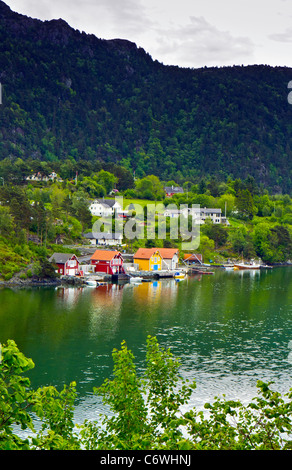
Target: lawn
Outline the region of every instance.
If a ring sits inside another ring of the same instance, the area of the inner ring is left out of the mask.
[[[129,199],[123,198],[123,203],[124,209],[131,204],[138,205],[142,206],[143,208],[148,204],[162,204],[162,201],[157,201],[141,199]]]

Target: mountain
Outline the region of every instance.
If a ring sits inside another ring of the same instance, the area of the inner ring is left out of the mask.
[[[113,162],[135,170],[137,176],[156,174],[162,179],[199,181],[203,177],[213,175],[224,181],[228,176],[244,179],[251,175],[257,182],[274,191],[292,192],[292,106],[288,102],[288,83],[292,78],[292,68],[261,65],[214,68],[188,69],[164,65],[152,59],[150,55],[133,43],[125,40],[102,40],[74,29],[61,19],[43,22],[14,12],[0,0],[0,81],[2,85],[2,104],[0,108],[0,159],[31,159],[52,161],[68,159]]]

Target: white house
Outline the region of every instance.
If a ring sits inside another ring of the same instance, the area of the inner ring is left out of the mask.
[[[204,224],[207,219],[209,219],[215,224],[228,224],[228,220],[222,214],[222,210],[217,208],[210,208],[190,207],[188,208],[184,207],[181,209],[173,208],[170,206],[164,210],[164,217],[174,218],[178,218],[182,215],[185,218],[190,216],[194,219],[194,223],[199,225]]]
[[[165,208],[167,209],[165,210],[163,215],[166,217],[173,218],[179,218],[181,213],[182,212],[178,209],[169,209]]]
[[[103,217],[107,217],[112,216],[112,208],[108,205],[104,203],[97,200],[95,200],[90,204],[89,209],[92,215],[94,216]]]
[[[209,208],[200,208],[200,216],[202,223],[205,223],[206,219],[211,219],[211,221],[215,224],[221,224],[222,222],[222,213],[221,209]]]
[[[189,215],[195,218],[196,219],[196,223],[200,224],[204,224],[208,218],[209,219],[211,220],[213,224],[228,224],[228,219],[227,221],[226,217],[222,216],[222,210],[217,208],[189,208]]]
[[[175,204],[169,204],[165,209],[163,213],[164,217],[174,218],[178,218],[182,215],[185,218],[187,218],[189,214],[189,210],[186,204],[182,204],[179,209]]]
[[[113,216],[116,212],[117,214],[121,214],[123,213],[123,209],[120,204],[119,202],[114,199],[99,199],[101,200],[96,199],[90,204],[89,209],[91,213],[93,216],[104,217],[108,217]]]
[[[56,172],[52,171],[51,175],[45,176],[40,172],[27,176],[26,179],[28,181],[54,181],[63,182],[63,179],[60,178]]]
[[[90,244],[94,245],[94,246],[98,245],[103,246],[108,246],[121,245],[122,243],[123,235],[122,233],[118,233],[98,232],[93,231],[86,234],[84,234],[84,238],[88,240],[89,240]]]

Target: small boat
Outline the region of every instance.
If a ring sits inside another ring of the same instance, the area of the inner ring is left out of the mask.
[[[257,264],[253,262],[253,263],[248,264],[242,263],[234,264],[234,269],[241,270],[258,269],[260,269],[260,264]]]
[[[213,271],[201,270],[197,269],[196,271],[196,269],[192,269],[190,273],[191,274],[193,274],[198,275],[196,274],[203,275],[211,275],[215,273]]]
[[[143,278],[141,277],[130,277],[130,282],[135,283],[142,282]]]
[[[97,281],[93,280],[87,280],[86,283],[89,287],[97,287],[99,284]]]
[[[175,272],[173,277],[176,279],[184,279],[185,277],[185,273],[177,272]]]
[[[273,269],[273,267],[269,265],[260,265],[260,269]]]

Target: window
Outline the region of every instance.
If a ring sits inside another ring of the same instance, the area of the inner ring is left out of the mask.
[[[70,267],[75,267],[76,265],[76,261],[74,260],[70,260],[67,262],[67,266]]]

